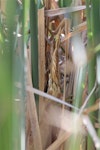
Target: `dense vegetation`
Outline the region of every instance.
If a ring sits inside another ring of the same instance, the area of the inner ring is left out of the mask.
[[[100,150],[100,88],[100,75],[99,77],[100,69],[99,70],[100,62],[100,0],[57,0],[15,0],[0,0],[0,150],[26,150],[49,150]]]

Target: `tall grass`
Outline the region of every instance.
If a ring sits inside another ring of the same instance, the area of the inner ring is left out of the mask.
[[[24,31],[25,27],[23,24],[25,12],[25,8],[19,3],[15,1],[11,0],[9,1],[5,1],[5,10],[4,8],[2,13],[1,11],[0,30],[0,81],[0,115],[1,113],[0,122],[0,149],[9,150],[18,150],[25,149],[25,71],[24,73],[25,67],[25,57],[24,53],[25,51],[24,47],[25,43],[24,39],[25,33]],[[21,84],[22,88],[18,89],[15,85],[16,82]],[[22,7],[23,7],[23,11],[22,12]],[[22,39],[22,35],[23,33],[23,37]]]
[[[96,56],[94,51],[95,46],[99,43],[100,39],[100,20],[99,11],[100,11],[99,7],[100,1],[98,0],[98,2],[97,0],[95,4],[94,1],[90,1],[92,2],[90,4],[87,0],[86,2],[87,8],[87,15],[88,31],[88,51],[90,55],[92,53],[93,54],[90,61],[89,62],[88,68],[89,76],[89,91],[91,91],[93,87],[96,80],[97,80],[96,76],[97,74],[96,59],[100,56],[97,54]],[[93,95],[91,97],[88,105],[91,105],[89,106],[93,105],[94,101],[95,103],[96,97],[95,93],[93,93]],[[93,147],[91,141],[90,137],[88,137],[88,150],[92,148]],[[98,24],[96,25],[95,23],[97,20]],[[91,118],[93,122],[95,121]],[[91,5],[91,8],[88,6]]]
[[[43,4],[49,8],[49,3],[52,8],[61,7],[63,8],[58,10],[64,10],[63,7],[70,7],[73,3],[73,7],[78,6],[81,1],[77,0],[76,1],[68,0],[58,0],[59,7],[54,1],[45,0],[47,1],[35,0],[25,0],[21,1],[7,0],[5,2],[5,6],[1,5],[4,9],[0,13],[0,150],[25,150],[26,143],[25,138],[27,138],[25,134],[25,99],[27,87],[26,84],[27,79],[26,78],[27,73],[25,69],[27,62],[27,42],[30,35],[31,64],[31,71],[29,68],[29,79],[31,82],[31,73],[32,75],[32,79],[33,87],[37,89],[39,88],[39,81],[38,77],[40,74],[39,70],[40,66],[38,66],[39,58],[38,50],[39,46],[38,37],[39,36],[38,29],[38,8],[44,7]],[[86,106],[87,108],[94,105],[95,101],[100,97],[100,92],[99,94],[100,86],[99,76],[100,70],[99,68],[100,64],[100,46],[99,48],[100,40],[100,18],[99,14],[100,10],[100,0],[92,0],[90,1],[86,0],[87,30],[88,39],[87,46],[87,60],[84,64],[85,56],[83,56],[84,50],[81,39],[81,34],[79,33],[72,37],[67,43],[70,41],[72,45],[70,48],[74,49],[74,54],[77,54],[77,61],[80,56],[82,58],[83,64],[80,65],[80,62],[76,61],[73,54],[70,54],[71,60],[75,66],[75,70],[74,83],[73,88],[74,92],[70,92],[71,94],[71,104],[80,109],[87,95],[83,98],[85,88],[87,88],[88,96],[97,81],[98,87],[93,93],[89,100],[88,104]],[[32,148],[42,150],[41,137],[43,136],[51,138],[49,142],[44,141],[45,145],[49,145],[49,149],[56,148],[67,150],[95,150],[95,149],[99,150],[100,148],[95,148],[95,144],[87,131],[87,138],[81,134],[75,134],[72,132],[71,136],[66,136],[62,131],[57,138],[58,132],[56,127],[51,127],[46,129],[45,121],[55,116],[59,118],[59,111],[55,113],[53,104],[51,115],[47,118],[43,117],[44,125],[41,122],[44,135],[40,135],[37,112],[39,111],[39,107],[36,111],[35,101],[38,105],[38,96],[34,95],[28,91],[28,97],[29,114],[31,125],[30,130],[32,130],[32,137],[33,143]],[[43,15],[46,25],[46,30],[45,35],[48,31],[48,34],[43,36],[46,44],[45,51],[45,58],[46,65],[51,59],[53,63],[53,61],[49,53],[54,54],[55,47],[60,48],[59,45],[62,46],[56,40],[56,33],[50,31],[52,28],[54,22],[49,22],[54,19],[56,25],[60,23],[66,15],[59,16],[50,18],[45,16],[45,10],[42,10]],[[81,16],[79,11],[68,14],[68,19],[71,19],[70,33],[74,32],[72,27],[79,25],[81,22]],[[47,72],[44,72],[44,74],[47,85],[43,85],[43,87],[48,88],[44,91],[49,91],[49,74],[52,68],[51,67],[57,68],[59,62],[56,56],[58,55],[53,55],[55,59],[54,60],[54,65],[45,66]],[[98,123],[100,123],[100,109],[97,113],[91,112],[89,116],[95,128],[95,120],[93,117],[97,118]],[[63,92],[59,93],[57,87],[54,80],[52,86],[55,86],[55,91],[50,92],[53,93],[58,92],[58,97],[62,98]],[[58,119],[52,123],[52,120],[50,125],[56,126],[61,128],[61,120]],[[61,32],[63,33],[64,28],[61,26],[58,33]],[[47,111],[49,111],[49,105],[43,115],[47,115]],[[97,129],[98,136],[100,136],[100,128]],[[45,100],[42,107],[45,109]],[[71,119],[67,124],[71,121],[72,123],[75,118]],[[58,74],[55,74],[57,80],[58,82]],[[75,119],[75,125],[77,131],[77,124]],[[50,56],[50,59],[46,58],[46,56]],[[53,43],[50,41],[53,37]],[[76,112],[70,109],[74,114]],[[20,88],[15,84],[19,85],[20,82]],[[53,35],[49,40],[51,34]],[[64,50],[62,53],[65,55]],[[46,76],[48,72],[48,77]],[[50,136],[46,134],[50,134]],[[53,134],[52,129],[54,132]]]
[[[12,71],[13,65],[12,61],[13,51],[14,43],[11,44],[10,39],[13,42],[14,37],[12,33],[13,33],[14,28],[14,24],[13,23],[11,24],[12,19],[14,22],[15,14],[15,3],[11,1],[13,5],[14,6],[12,10],[10,5],[9,4],[7,9],[7,13],[5,17],[4,15],[5,21],[5,26],[4,28],[4,24],[3,20],[1,20],[1,24],[2,24],[0,32],[1,39],[0,44],[1,45],[0,48],[0,108],[1,106],[0,111],[1,116],[0,119],[0,149],[3,149],[8,150],[12,149],[12,117],[13,113],[12,108],[13,110],[12,90],[12,76],[13,72]],[[8,29],[7,34],[6,36],[4,32],[6,26]],[[8,11],[9,10],[10,8],[10,11]]]

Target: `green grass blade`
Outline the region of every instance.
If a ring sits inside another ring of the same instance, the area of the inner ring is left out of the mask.
[[[90,4],[88,0],[86,0],[87,12],[87,16],[88,32],[88,51],[91,56],[91,52],[93,54],[95,51],[94,47],[98,44],[100,43],[99,38],[100,40],[100,30],[99,32],[100,23],[99,10],[100,12],[99,7],[99,5],[100,1],[98,0],[95,2],[92,0]],[[95,67],[96,69],[96,56],[95,53],[89,62],[88,68],[89,76],[89,92],[91,91],[94,85],[96,78],[96,72]],[[88,136],[88,140],[87,147],[88,150],[92,149],[96,149],[94,147],[94,145],[90,137],[91,136]],[[89,102],[88,105],[89,106],[93,105],[95,102],[95,98],[96,100],[95,92],[91,97]],[[95,23],[97,20],[98,24],[96,25]],[[94,124],[94,121],[91,117],[91,119]],[[91,10],[89,6],[89,5],[91,4]],[[97,115],[93,113],[92,113],[92,115]]]
[[[59,0],[59,2],[58,2],[60,7],[67,7],[71,5],[72,1],[73,0]]]
[[[32,78],[33,86],[36,88],[38,88],[39,84],[38,86],[38,34],[37,19],[37,2],[36,0],[32,1],[34,0],[30,0],[30,22],[31,36],[31,53],[32,67]],[[37,96],[36,97],[38,100]]]
[[[12,146],[13,142],[13,134],[12,127],[13,127],[12,123],[13,107],[12,90],[12,74],[13,76],[12,67],[13,67],[12,64],[13,51],[14,43],[11,43],[14,41],[13,30],[14,30],[14,26],[15,10],[15,6],[16,6],[14,1],[10,0],[8,5],[6,8],[6,10],[4,10],[6,15],[5,18],[5,22],[3,22],[2,26],[3,24],[3,28],[4,26],[5,23],[8,29],[8,31],[6,35],[4,37],[3,35],[5,28],[0,29],[0,34],[3,42],[0,41],[0,115],[1,113],[0,122],[0,150],[12,150],[15,148]],[[13,7],[12,9],[11,7],[11,2]],[[10,42],[11,40],[12,42]]]
[[[24,31],[22,28],[22,23],[24,15],[25,15],[24,8],[23,9],[23,14],[21,14],[22,12],[22,6],[17,5],[16,1],[11,0],[7,1],[6,0],[6,4],[5,17],[4,15],[5,20],[2,25],[3,28],[0,27],[0,38],[1,36],[0,43],[1,47],[0,48],[0,95],[0,107],[1,113],[0,111],[1,116],[0,121],[0,150],[20,150],[25,149],[25,100],[24,102],[25,94],[25,81],[24,74],[25,76],[24,70],[25,58],[24,54],[24,50],[25,40],[21,38],[23,37],[18,38],[17,33],[19,33],[19,29],[21,29],[24,38]],[[16,82],[20,82],[22,86],[22,89],[17,89],[14,84]],[[24,29],[24,24],[23,27]]]

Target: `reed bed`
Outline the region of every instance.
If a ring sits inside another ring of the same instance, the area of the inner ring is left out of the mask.
[[[8,0],[13,4],[11,5],[6,1],[5,2],[0,1],[0,90],[0,106],[2,106],[0,109],[1,114],[0,123],[0,132],[3,136],[0,135],[0,149],[7,150],[83,150],[100,150],[100,115],[100,98],[99,89],[100,79],[99,74],[100,58],[100,33],[99,29],[100,25],[99,6],[99,0],[95,2],[86,0],[57,0],[45,0],[41,1],[29,0],[31,1],[23,0],[16,0],[18,1]]]

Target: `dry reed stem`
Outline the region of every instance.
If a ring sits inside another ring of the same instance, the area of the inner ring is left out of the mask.
[[[43,8],[39,10],[38,11],[38,53],[39,57],[38,61],[39,60],[38,64],[39,70],[39,89],[42,91],[44,91],[45,87],[46,77],[45,79],[46,67],[46,60],[45,55],[46,57],[45,48],[46,47],[47,49],[47,46],[45,42],[45,32],[47,36],[48,32],[48,29],[45,30],[45,23],[46,23],[47,27],[49,24],[49,18],[46,18],[46,22],[45,22],[44,13],[44,8]],[[47,125],[46,125],[43,119],[44,119],[44,116],[45,108],[48,103],[48,101],[45,101],[45,98],[40,96],[39,99],[39,119],[40,131],[41,135],[42,145],[43,150],[45,150],[46,147],[51,144],[51,134],[50,136],[51,128]],[[44,4],[47,10],[48,8],[49,10],[50,4],[50,0],[46,0],[45,2],[44,0]]]
[[[68,133],[62,133],[60,137],[58,137],[56,141],[47,148],[46,150],[57,150],[61,145],[62,144],[72,135],[70,133],[66,134]]]
[[[0,9],[4,14],[5,12],[6,4],[6,0],[0,0]]]
[[[85,109],[84,111],[85,112],[83,113],[88,115],[90,113],[95,111],[99,109],[100,105],[100,99],[96,100],[96,102],[93,106],[89,106],[91,107]]]
[[[44,91],[45,79],[45,34],[44,19],[44,8],[40,9],[38,11],[38,36],[39,34],[38,39],[38,53],[39,57],[38,55],[39,59],[38,57],[39,64],[38,62],[39,66],[38,64],[39,72],[39,89],[42,91]]]
[[[44,24],[45,26],[44,21],[44,8],[40,9],[38,11],[38,36],[39,34],[38,39],[38,60],[39,76],[39,90],[44,91],[45,85],[45,29]],[[41,120],[44,109],[44,102],[45,104],[44,99],[43,97],[39,97],[39,120]]]
[[[41,141],[40,131],[38,121],[37,113],[35,101],[34,94],[32,94],[32,93],[28,91],[27,94],[28,98],[27,105],[28,113],[30,114],[28,114],[31,126],[32,134],[34,149],[35,150],[42,150],[42,146]],[[28,86],[32,87],[32,82],[30,68],[29,61],[27,57],[27,66],[28,70],[27,75],[27,82]]]
[[[65,42],[65,41],[79,33],[85,30],[87,30],[87,26],[85,21],[84,23],[82,23],[78,25],[73,29],[75,30],[71,32],[66,36],[68,37],[64,37],[66,38],[60,42],[62,43]]]
[[[45,71],[46,73],[45,69],[46,71],[45,60],[46,62],[45,55],[45,24],[44,20],[45,22],[44,17],[44,8],[40,9],[38,11],[38,36],[39,34],[38,39],[38,55],[39,57],[38,61],[39,75],[39,90],[44,91],[45,87]],[[50,135],[51,129],[48,125],[47,126],[43,120],[44,116],[45,109],[47,104],[48,104],[48,101],[45,101],[45,98],[40,96],[39,97],[39,123],[41,136],[42,146],[43,150],[50,144],[51,144],[51,140]],[[48,5],[48,3],[45,4]]]
[[[54,0],[50,0],[51,5],[51,9],[55,9],[59,8],[59,7],[56,1]]]
[[[67,8],[69,7],[55,9],[53,10],[45,10],[45,16],[49,17],[53,17],[63,15],[69,13],[80,11],[84,10],[85,8],[86,10],[86,6],[84,5],[82,6],[74,6]]]

